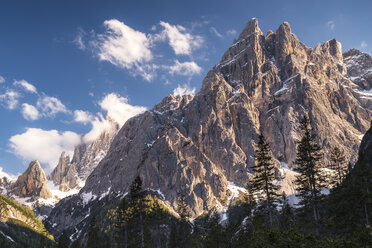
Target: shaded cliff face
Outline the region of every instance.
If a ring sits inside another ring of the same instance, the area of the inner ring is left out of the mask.
[[[35,199],[42,198],[47,199],[53,197],[47,185],[47,180],[45,174],[37,160],[30,162],[28,169],[22,174],[18,177],[17,181],[13,184],[11,184],[8,194],[13,195],[20,197],[31,197],[32,200],[37,200]]]
[[[362,92],[370,90],[367,85],[352,82],[347,73],[350,66],[344,62],[340,43],[335,40],[331,40],[312,49],[301,43],[291,31],[289,23],[283,23],[274,34],[271,30],[264,36],[259,27],[256,19],[251,19],[238,38],[226,52],[219,63],[205,77],[200,92],[194,96],[168,96],[151,110],[128,120],[115,137],[105,157],[87,179],[85,186],[78,195],[63,201],[54,209],[48,220],[58,224],[57,228],[62,230],[83,221],[88,209],[94,209],[94,204],[110,194],[123,194],[128,192],[130,184],[138,173],[144,181],[144,187],[157,191],[168,207],[174,208],[177,194],[184,194],[194,217],[213,208],[222,209],[232,194],[231,185],[245,186],[251,174],[250,168],[254,165],[254,151],[259,133],[262,132],[270,143],[277,167],[285,166],[292,167],[296,151],[296,141],[300,138],[299,121],[304,114],[308,115],[326,154],[324,161],[327,165],[329,151],[338,145],[348,159],[355,160],[360,141],[360,136],[368,129],[372,112],[372,98]],[[283,180],[285,170],[277,170],[277,176],[287,194],[292,194],[294,190],[291,180]],[[68,209],[73,205],[79,206],[80,215],[73,213]]]
[[[360,145],[359,154],[358,160],[355,166],[355,167],[366,166],[370,168],[372,171],[372,121],[371,123],[371,127],[366,133],[363,137],[362,141]]]

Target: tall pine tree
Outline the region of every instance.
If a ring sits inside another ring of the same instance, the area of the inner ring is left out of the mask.
[[[320,147],[316,141],[316,135],[312,133],[310,122],[307,116],[304,116],[300,122],[300,126],[302,133],[302,137],[297,147],[297,151],[295,163],[297,167],[296,170],[299,174],[296,179],[295,182],[297,186],[298,195],[300,199],[299,205],[310,208],[312,212],[316,236],[319,236],[319,224],[320,218],[318,205],[321,197],[321,191],[325,184],[325,177],[322,173],[320,163],[323,155]]]
[[[261,133],[259,136],[256,152],[255,150],[255,160],[256,164],[253,166],[254,176],[252,185],[254,192],[262,192],[265,197],[265,204],[264,208],[269,220],[270,227],[274,226],[273,225],[273,214],[275,210],[277,203],[278,196],[277,192],[280,187],[274,183],[275,175],[275,171],[272,157],[269,144],[266,141],[264,136]]]
[[[346,164],[345,163],[345,156],[343,156],[341,150],[337,147],[335,147],[332,151],[330,159],[331,161],[330,165],[330,169],[334,170],[335,174],[330,178],[330,182],[331,186],[337,186],[341,184],[345,177],[348,169]]]

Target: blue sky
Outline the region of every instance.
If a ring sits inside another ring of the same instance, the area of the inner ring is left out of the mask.
[[[0,6],[0,165],[7,173],[17,174],[23,172],[32,158],[40,160],[43,167],[50,170],[54,166],[61,150],[70,150],[80,140],[79,135],[90,132],[92,136],[104,123],[103,117],[108,112],[118,115],[123,114],[122,122],[134,114],[150,108],[168,94],[198,91],[205,75],[220,59],[224,52],[238,35],[248,20],[254,17],[258,18],[261,30],[266,33],[268,29],[276,30],[282,22],[287,21],[291,24],[292,30],[306,45],[313,47],[334,37],[341,42],[345,51],[353,47],[371,54],[372,50],[371,13],[372,3],[368,1],[170,1],[50,1],[1,1]]]

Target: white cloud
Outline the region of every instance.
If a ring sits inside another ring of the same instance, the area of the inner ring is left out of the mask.
[[[19,101],[18,100],[20,96],[21,95],[17,92],[12,90],[7,90],[4,94],[0,94],[0,103],[1,103],[6,106],[9,110],[12,110],[16,108],[18,104]]]
[[[78,28],[78,32],[74,40],[73,39],[73,43],[75,43],[80,50],[85,50],[86,48],[86,46],[83,40],[83,38],[86,34],[86,33],[82,28]]]
[[[217,37],[222,38],[223,38],[223,35],[217,31],[218,30],[214,27],[211,27],[210,30],[210,32],[216,35]]]
[[[5,82],[5,78],[1,76],[0,77],[0,83],[4,83]]]
[[[93,43],[97,50],[97,55],[101,61],[107,61],[116,66],[131,70],[132,73],[136,75],[141,75],[145,80],[150,81],[153,76],[153,66],[144,64],[147,62],[151,61],[153,57],[150,47],[150,42],[146,34],[136,30],[115,19],[111,19],[104,22],[106,29],[106,33],[104,34],[98,35],[98,40]]]
[[[334,30],[335,26],[335,22],[332,20],[331,20],[327,22],[327,27],[332,30]]]
[[[233,29],[232,29],[230,30],[229,30],[225,33],[227,33],[227,35],[233,36],[237,34],[237,31]]]
[[[31,121],[39,119],[40,117],[39,111],[32,105],[26,104],[28,103],[23,103],[22,105],[22,109],[21,111],[22,115],[26,120],[30,120]]]
[[[20,86],[25,90],[32,93],[37,94],[37,92],[36,87],[25,80],[18,80],[20,81],[15,80],[13,84],[13,85],[18,86]]]
[[[26,161],[37,160],[43,163],[47,163],[50,169],[54,168],[57,165],[60,154],[65,151],[72,157],[75,145],[79,144],[81,140],[80,135],[70,131],[63,132],[59,132],[56,130],[46,130],[35,128],[27,128],[25,132],[21,134],[14,135],[9,139],[11,151],[16,155],[26,160]]]
[[[360,48],[366,48],[368,45],[364,40],[362,41],[360,46],[362,47]]]
[[[92,127],[92,128],[88,133],[83,136],[83,139],[85,143],[90,143],[97,139],[100,135],[102,133],[110,129],[112,124],[111,125],[110,121],[105,119],[102,115],[103,114],[98,113],[96,117],[91,121]]]
[[[194,62],[195,61],[188,62],[184,62],[182,63],[177,60],[175,60],[175,64],[171,66],[168,67],[169,71],[169,73],[173,75],[173,74],[187,76],[191,76],[195,74],[200,74],[202,70],[203,69]]]
[[[103,98],[99,103],[99,105],[103,110],[107,112],[107,116],[114,120],[121,127],[128,119],[145,111],[146,111],[146,107],[129,105],[127,97],[126,98],[114,93],[110,93]],[[104,118],[100,112],[95,117],[91,119],[92,128],[84,137],[84,142],[89,143],[93,141],[98,138],[101,133],[108,130],[112,127],[112,123],[108,118]]]
[[[93,115],[87,111],[79,110],[75,110],[74,113],[74,121],[77,122],[83,123],[84,125],[93,121],[94,119]]]
[[[114,93],[109,93],[111,94],[106,95],[99,104],[102,109],[106,111],[108,115],[116,121],[121,126],[130,118],[145,111],[146,111],[146,107],[140,106],[135,106],[128,104],[128,99],[119,95]]]
[[[157,39],[161,39],[163,40],[166,38],[170,39],[169,40],[169,44],[173,49],[176,55],[190,55],[194,49],[198,48],[202,45],[204,41],[202,37],[196,35],[196,36],[192,35],[191,33],[187,32],[186,28],[180,25],[171,25],[168,23],[161,21],[160,24],[164,29],[160,35]]]
[[[12,181],[15,181],[16,180],[18,176],[13,175],[5,172],[3,171],[3,167],[0,166],[0,178],[6,177]]]
[[[185,84],[183,85],[178,85],[178,87],[174,89],[173,94],[175,96],[190,95],[194,95],[196,91],[196,88],[191,88],[190,85]]]
[[[60,112],[63,113],[70,113],[70,112],[62,102],[58,99],[54,97],[46,96],[41,96],[37,101],[37,107],[40,109],[44,116],[53,117],[58,113]]]

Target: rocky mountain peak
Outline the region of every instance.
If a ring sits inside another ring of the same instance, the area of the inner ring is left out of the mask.
[[[366,90],[372,90],[372,56],[366,53],[364,53],[356,49],[351,49],[343,54],[344,62],[346,65],[348,77],[356,84]]]
[[[31,199],[36,199],[40,197],[46,199],[53,197],[47,185],[47,179],[43,170],[37,160],[30,163],[26,171],[21,175],[20,175],[15,183],[11,185],[10,190],[10,195],[15,195],[21,197],[31,197]]]
[[[260,28],[259,29],[258,20],[256,18],[252,18],[246,25],[245,27],[240,34],[238,40],[240,40],[244,39],[250,35],[254,34],[257,35],[262,35],[262,32]]]
[[[63,151],[60,157],[59,162],[55,168],[52,172],[48,177],[49,180],[52,180],[55,185],[59,185],[59,189],[64,192],[65,192],[78,186],[79,182],[76,171],[76,166],[74,163],[70,163],[70,157],[64,152]],[[80,151],[78,148],[78,152]]]

